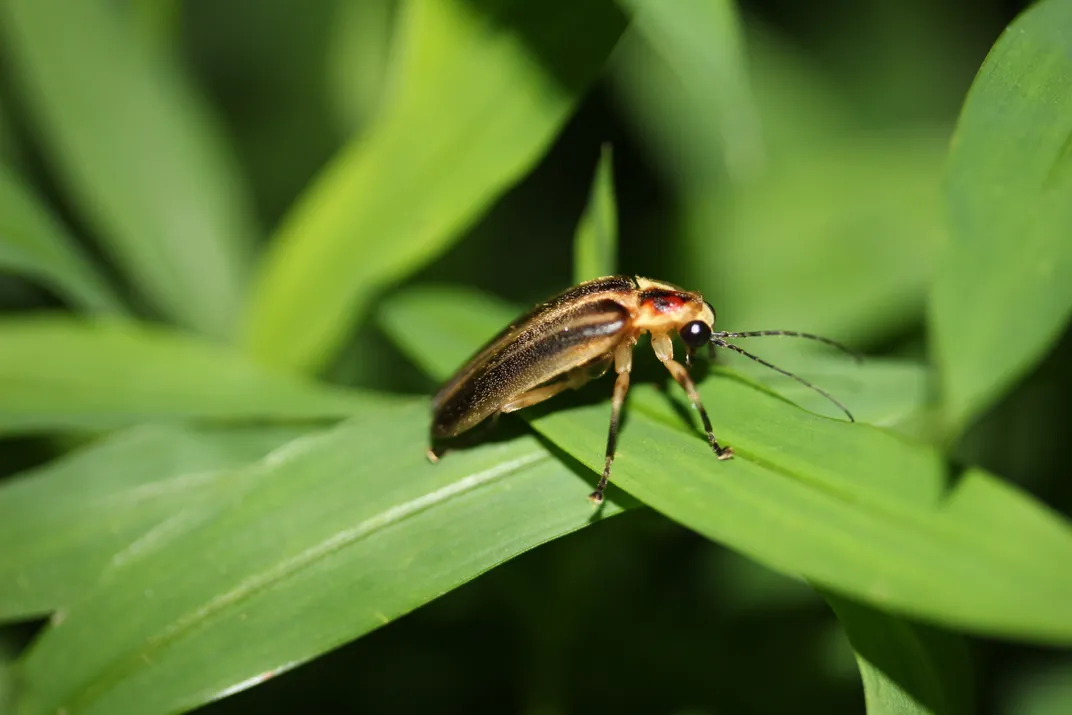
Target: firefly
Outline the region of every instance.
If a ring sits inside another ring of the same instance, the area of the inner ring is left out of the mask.
[[[634,345],[644,333],[649,333],[655,355],[686,393],[700,415],[709,444],[719,460],[731,459],[734,451],[718,441],[688,369],[696,352],[707,345],[711,356],[718,347],[732,350],[807,386],[835,404],[854,422],[853,416],[845,406],[821,388],[754,355],[727,341],[762,336],[791,336],[819,341],[853,354],[848,348],[830,339],[809,333],[783,330],[736,332],[714,331],[715,311],[702,295],[659,280],[630,276],[612,276],[581,283],[541,304],[508,325],[472,356],[434,396],[428,458],[435,463],[443,453],[437,442],[463,434],[488,418],[538,404],[567,389],[575,389],[604,375],[613,364],[615,375],[603,473],[589,498],[596,504],[602,503],[614,460],[622,408],[629,388]],[[677,333],[685,347],[685,364],[674,359],[673,333]]]

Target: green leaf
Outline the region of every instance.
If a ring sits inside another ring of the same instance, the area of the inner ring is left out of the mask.
[[[633,29],[673,72],[675,80],[710,110],[703,113],[703,120],[719,136],[722,165],[729,176],[741,181],[761,171],[764,161],[764,152],[759,119],[751,87],[737,6],[733,0],[677,0],[670,2],[655,0],[618,0],[633,11]]]
[[[365,406],[388,398],[331,387],[265,369],[232,350],[190,335],[126,321],[85,321],[58,315],[45,317],[18,317],[0,320],[0,433],[66,429],[101,430],[153,421],[174,421],[191,418],[221,420],[337,418],[350,415]]]
[[[1041,504],[979,469],[955,470],[938,452],[870,426],[818,417],[718,370],[698,387],[720,440],[734,447],[735,459],[715,461],[677,390],[661,392],[643,384],[632,387],[611,482],[665,515],[776,570],[801,576],[878,608],[977,633],[1051,643],[1072,643],[1072,572],[1054,566],[1072,559],[1072,525]],[[439,378],[456,368],[463,356],[503,326],[504,309],[488,299],[483,308],[426,290],[414,297],[396,296],[384,308],[381,324],[405,352]],[[568,399],[520,413],[537,431],[593,470],[601,470],[608,415],[606,401],[564,409]],[[424,327],[417,347],[408,329],[416,314]]]
[[[206,107],[171,59],[153,51],[141,36],[130,13],[102,0],[72,3],[61,0],[9,0],[0,5],[0,32],[41,136],[65,189],[118,265],[144,297],[168,317],[212,335],[226,335],[232,329],[242,293],[243,273],[255,231],[244,186]]]
[[[451,453],[434,466],[423,455],[428,419],[427,402],[377,410],[317,436],[304,438],[250,469],[258,472],[256,488],[221,504],[213,521],[172,541],[148,557],[116,569],[108,580],[39,638],[21,664],[27,688],[23,715],[66,711],[69,715],[178,712],[251,686],[377,628],[526,549],[620,510],[615,505],[595,516],[586,496],[591,487],[531,437]]]
[[[1063,331],[1072,310],[1072,150],[1072,1],[1044,0],[1032,5],[1013,23],[994,46],[974,82],[962,110],[950,155],[948,194],[950,239],[933,286],[931,313],[933,347],[941,373],[949,428],[959,431],[1035,365]]]
[[[88,311],[112,313],[124,313],[122,304],[87,256],[85,256],[75,241],[8,169],[0,164],[0,269],[20,273],[43,282],[51,289]]]
[[[962,638],[868,608],[858,603],[827,592],[824,596],[835,612],[855,652],[863,683],[868,715],[968,715],[975,712],[968,650]]]
[[[683,64],[674,65],[638,32],[629,31],[616,52],[610,73],[616,92],[647,149],[650,161],[660,170],[665,181],[701,198],[705,190],[708,198],[724,188],[727,175],[724,139],[719,122],[710,121],[723,107],[733,108],[721,94],[725,87],[718,87],[712,95],[690,90],[681,77]],[[771,32],[757,31],[757,23],[749,23],[745,46],[747,57],[737,63],[742,73],[746,65],[753,68],[748,78],[762,132],[763,154],[771,159],[764,168],[775,168],[779,162],[854,127],[845,100],[806,54],[788,45]],[[700,75],[691,85],[695,86],[705,82],[703,65],[689,68]]]
[[[196,524],[204,507],[231,496],[239,485],[228,470],[255,460],[301,433],[295,428],[197,431],[182,427],[142,426],[114,435],[0,485],[0,542],[10,546],[0,554],[0,621],[40,616],[69,605],[85,593],[107,567],[121,564]]]
[[[598,0],[578,4],[559,0],[534,6],[521,0],[446,0],[406,3],[399,18],[402,53],[393,100],[368,132],[345,148],[292,211],[277,234],[256,281],[245,338],[248,348],[262,360],[295,368],[316,369],[333,355],[357,318],[386,285],[429,261],[474,222],[500,195],[532,167],[556,135],[599,70],[624,28],[624,19],[611,3]]]
[[[945,135],[929,130],[890,136],[838,135],[814,142],[810,151],[785,157],[763,177],[728,191],[713,192],[710,186],[700,186],[686,196],[684,214],[685,263],[678,281],[703,292],[716,308],[722,328],[733,330],[788,328],[814,332],[860,345],[909,330],[923,318],[928,284],[943,233],[940,174],[945,155]],[[782,345],[770,345],[776,356]]]
[[[610,144],[603,144],[587,205],[577,227],[574,240],[574,280],[577,284],[599,277],[614,275],[617,271],[618,222],[613,175],[612,149]]]
[[[333,10],[335,17],[327,48],[330,91],[328,98],[331,102],[335,122],[344,135],[348,137],[361,130],[382,107],[387,80],[397,0],[365,0],[357,3],[338,3]]]

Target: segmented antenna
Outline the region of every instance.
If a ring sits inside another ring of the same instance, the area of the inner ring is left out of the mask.
[[[756,356],[733,344],[726,342],[722,337],[747,337],[765,335],[783,335],[812,338],[842,349],[851,354],[859,360],[861,359],[857,354],[831,340],[804,333],[796,333],[788,331],[759,331],[748,333],[730,333],[722,332],[712,334],[711,347],[725,347],[745,356],[761,364],[795,380],[822,395],[845,413],[851,421],[855,422],[853,415],[842,403],[824,390],[796,375],[778,367]]]
[[[712,341],[720,338],[725,339],[731,339],[766,336],[785,336],[805,338],[817,341],[834,347],[851,356],[858,363],[863,363],[862,355],[842,344],[831,339],[811,333],[783,330],[763,330],[761,331],[733,332],[720,331],[712,333]]]

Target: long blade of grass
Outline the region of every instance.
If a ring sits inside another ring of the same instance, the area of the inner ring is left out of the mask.
[[[127,321],[107,320],[85,321],[61,315],[42,317],[17,317],[0,320],[0,434],[50,430],[104,430],[152,421],[207,420],[274,420],[339,418],[350,415],[367,404],[388,399],[332,387],[261,367],[235,351],[191,335]]]
[[[27,687],[22,713],[161,713],[182,711],[256,684],[388,622],[526,549],[619,511],[615,505],[596,515],[584,496],[592,488],[530,436],[453,453],[434,466],[423,455],[428,415],[426,401],[377,410],[324,433],[302,439],[253,466],[257,487],[221,504],[211,522],[166,544],[153,554],[120,568],[37,641],[21,664]]]
[[[752,91],[737,4],[732,0],[677,0],[673,3],[654,0],[618,0],[633,12],[633,30],[673,72],[675,80],[705,108],[702,119],[719,135],[722,158],[721,167],[732,179],[739,181],[752,177],[761,171],[765,162],[763,140],[758,113]]]
[[[207,108],[170,58],[152,50],[139,34],[133,17],[117,4],[95,0],[72,3],[61,0],[10,0],[0,4],[0,32],[42,139],[65,189],[127,278],[163,315],[216,337],[230,333],[242,294],[244,269],[256,230],[242,182]]]
[[[10,170],[0,164],[0,269],[16,272],[41,281],[51,289],[87,311],[109,313],[124,313],[124,306],[90,260],[60,224]]]
[[[195,510],[231,496],[236,486],[233,469],[258,459],[302,432],[295,428],[259,428],[210,431],[168,426],[141,426],[113,435],[54,462],[0,483],[0,542],[6,545],[0,553],[0,621],[42,616],[69,606],[86,592],[109,565],[117,566],[196,524],[199,517]]]
[[[699,386],[720,440],[734,447],[737,457],[724,463],[714,459],[690,417],[693,412],[675,391],[662,394],[646,384],[632,387],[611,488],[624,490],[673,519],[778,571],[799,575],[881,609],[972,632],[1050,643],[1072,643],[1072,572],[1057,566],[1072,558],[1072,526],[1054,512],[980,469],[954,469],[935,451],[873,427],[819,417],[730,376],[716,372]],[[395,297],[383,310],[382,325],[405,352],[437,378],[447,374],[472,349],[504,325],[502,316],[514,314],[493,301],[460,301],[449,292],[426,291]],[[563,410],[563,401],[521,413],[544,437],[594,470],[601,470],[608,413],[606,403],[585,404]],[[425,327],[417,346],[409,327],[417,314]]]
[[[612,150],[610,144],[603,144],[588,201],[577,227],[574,239],[574,282],[579,283],[599,277],[614,275],[617,271],[618,217],[614,186]]]
[[[1012,23],[991,51],[974,82],[962,110],[950,154],[948,193],[950,239],[933,285],[931,315],[933,346],[941,373],[949,429],[955,434],[1036,364],[1064,329],[1072,312],[1072,148],[1072,1],[1045,0],[1034,4]]]
[[[577,4],[560,0],[533,5],[522,0],[445,0],[406,3],[399,19],[402,54],[392,100],[369,131],[344,149],[295,207],[277,233],[257,279],[245,334],[246,346],[262,360],[294,368],[315,369],[328,361],[369,302],[386,284],[423,265],[455,239],[539,159],[595,77],[624,28],[624,19],[613,4],[599,0]]]

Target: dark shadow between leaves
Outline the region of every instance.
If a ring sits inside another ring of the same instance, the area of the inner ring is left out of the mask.
[[[938,503],[939,507],[948,503],[960,487],[970,467],[971,466],[954,458],[948,457],[942,460],[941,490],[939,494]]]

